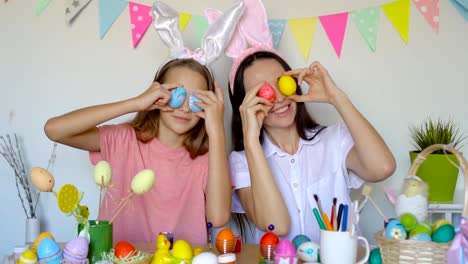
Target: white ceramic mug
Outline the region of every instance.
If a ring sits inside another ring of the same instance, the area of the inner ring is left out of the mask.
[[[365,238],[361,236],[351,235],[350,232],[329,231],[321,230],[320,233],[320,259],[322,264],[365,264],[369,256],[369,247],[368,242]],[[360,260],[356,262],[357,251],[358,247],[358,239],[364,242],[366,252],[364,257]]]

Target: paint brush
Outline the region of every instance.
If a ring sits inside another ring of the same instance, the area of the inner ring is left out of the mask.
[[[372,187],[368,185],[364,185],[364,186],[361,192],[362,195],[368,198],[368,199],[373,205],[382,217],[386,223],[387,221],[388,223],[388,218],[384,215],[382,211],[373,200],[370,195],[371,191],[372,191]]]
[[[330,218],[332,229],[336,231],[337,230],[336,211],[337,198],[335,196],[333,199],[333,203],[330,216],[331,216],[331,220]]]
[[[321,202],[317,194],[315,194],[313,195],[318,207],[319,211],[320,211],[320,215],[323,215],[324,212],[322,207]]]

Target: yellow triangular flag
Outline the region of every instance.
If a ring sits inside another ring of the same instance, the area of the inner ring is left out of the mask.
[[[401,36],[405,43],[408,43],[409,24],[410,8],[410,0],[400,0],[387,4],[382,5],[382,9]]]
[[[183,32],[185,29],[190,20],[192,15],[190,15],[192,14],[182,13],[183,12],[179,13],[179,22],[180,30]]]
[[[316,27],[317,21],[317,17],[312,17],[314,18],[309,18],[289,19],[288,24],[299,47],[300,51],[303,56],[305,61],[308,60],[312,44],[313,37]]]

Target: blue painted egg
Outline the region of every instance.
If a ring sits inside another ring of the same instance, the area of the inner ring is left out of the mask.
[[[185,101],[186,99],[187,93],[185,88],[183,87],[178,87],[172,91],[170,99],[168,103],[170,107],[175,109],[181,107]]]
[[[203,110],[194,103],[198,102],[202,102],[201,100],[192,94],[190,94],[189,99],[189,106],[191,111],[194,112],[199,112]]]
[[[308,241],[310,242],[305,242],[303,243],[298,247],[297,254],[300,260],[304,262],[318,262],[319,256],[319,245],[313,242]]]
[[[410,240],[422,241],[426,241],[428,242],[432,241],[432,240],[431,236],[425,233],[420,233],[416,234],[412,236],[410,236]]]
[[[296,250],[298,250],[299,246],[304,243],[306,242],[310,242],[311,241],[310,238],[304,235],[297,235],[297,236],[293,238],[292,242]]]
[[[407,235],[406,231],[402,224],[401,224],[399,220],[391,220],[388,224],[385,230],[385,237],[399,240],[403,240],[406,239]]]
[[[447,243],[453,240],[453,239],[455,235],[454,227],[452,225],[448,224],[440,227],[432,234],[432,239],[434,242],[443,243]]]
[[[44,263],[55,264],[59,264],[62,260],[63,256],[62,251],[60,247],[55,241],[50,238],[46,238],[42,239],[38,246],[37,251],[38,258],[40,262]]]

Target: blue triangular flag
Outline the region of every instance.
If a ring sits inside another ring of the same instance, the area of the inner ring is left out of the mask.
[[[463,17],[465,20],[466,21],[468,22],[468,0],[450,0],[450,1],[455,7],[458,11]]]
[[[119,16],[128,3],[127,0],[99,0],[98,10],[99,14],[99,28],[100,38],[102,39],[114,22]]]
[[[268,22],[270,31],[272,35],[274,46],[275,49],[278,49],[280,41],[281,41],[282,35],[284,31],[287,20],[285,19],[270,19]]]

